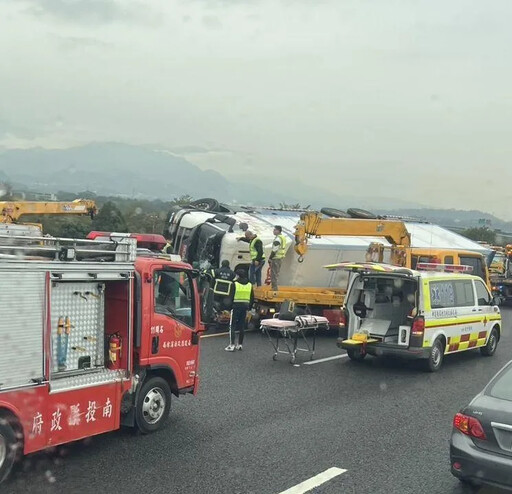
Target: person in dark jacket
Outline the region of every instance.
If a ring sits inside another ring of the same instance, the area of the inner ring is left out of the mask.
[[[234,280],[235,276],[235,272],[230,268],[230,264],[228,260],[223,260],[220,268],[211,270],[212,277],[218,280],[228,281],[230,282]]]
[[[235,279],[235,272],[230,268],[230,264],[228,260],[223,260],[220,268],[211,270],[210,274],[214,280],[213,287],[214,300],[219,304],[219,308],[223,310],[231,308],[231,297],[233,280]]]
[[[262,269],[266,259],[263,248],[263,244],[260,238],[256,234],[249,230],[247,230],[244,237],[240,238],[237,240],[249,243],[249,246],[251,261],[249,272],[249,279],[252,284],[256,284],[258,287],[262,285]]]
[[[252,307],[254,299],[253,296],[253,289],[252,284],[248,281],[245,270],[236,270],[237,277],[233,284],[232,295],[233,299],[230,324],[230,343],[224,350],[231,352],[238,350],[242,350],[242,346],[244,338],[244,334],[246,325],[247,313]],[[238,339],[238,343],[235,347],[235,333],[239,332]]]

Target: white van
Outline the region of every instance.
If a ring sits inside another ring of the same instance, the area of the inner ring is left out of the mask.
[[[328,269],[342,269],[352,271],[344,307],[345,320],[338,339],[338,346],[346,350],[352,360],[361,360],[368,354],[376,356],[393,356],[425,360],[427,370],[434,372],[441,367],[444,355],[479,348],[484,356],[494,355],[501,336],[501,315],[496,303],[485,284],[480,277],[459,273],[472,271],[470,266],[427,264],[419,263],[416,270],[374,263],[342,263],[337,265],[328,266]]]

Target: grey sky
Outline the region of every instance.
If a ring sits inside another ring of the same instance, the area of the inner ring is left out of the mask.
[[[154,0],[150,2],[125,0],[0,0],[0,147],[41,146],[58,147],[94,141],[153,143],[186,151],[187,158],[203,167],[213,167],[225,174],[258,174],[263,178],[296,175],[303,181],[335,191],[398,197],[440,207],[479,208],[512,219],[508,200],[511,180],[512,126],[511,78],[512,31],[509,26],[512,10],[511,0],[271,0]]]

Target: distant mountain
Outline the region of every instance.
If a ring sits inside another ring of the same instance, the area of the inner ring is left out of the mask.
[[[238,176],[227,178],[213,170],[203,170],[177,154],[154,146],[136,146],[118,143],[92,143],[87,145],[65,149],[45,149],[41,148],[6,150],[0,152],[0,180],[6,180],[18,187],[22,184],[39,192],[56,192],[60,190],[75,192],[90,190],[99,195],[117,195],[168,200],[181,195],[188,194],[194,197],[214,197],[224,202],[254,205],[278,205],[282,203],[308,205],[314,208],[329,207],[361,207],[372,208],[384,203],[394,207],[414,207],[419,205],[388,199],[365,198],[358,196],[347,196],[341,185],[339,195],[301,182],[293,178],[287,180],[258,176]]]
[[[230,185],[224,177],[212,170],[203,171],[181,158],[162,152],[148,150],[143,147],[112,143],[100,143],[65,149],[49,149],[36,148],[25,150],[8,150],[0,153],[0,171],[6,174],[11,181],[22,183],[41,191],[53,192],[59,189],[74,191],[89,189],[101,194],[119,194],[142,195],[148,197],[168,198],[194,191],[194,195],[207,195],[213,188],[220,196],[229,193]]]
[[[179,150],[168,151],[154,146],[138,146],[116,143],[94,143],[66,149],[46,149],[40,148],[9,150],[0,150],[0,181],[6,181],[18,189],[23,186],[35,191],[53,193],[64,190],[73,193],[89,190],[98,195],[170,200],[175,197],[187,194],[195,198],[213,197],[223,202],[256,205],[298,204],[316,209],[331,207],[342,209],[353,207],[368,209],[381,214],[392,214],[419,217],[447,227],[462,228],[481,226],[487,219],[491,227],[512,233],[512,224],[480,211],[439,210],[391,197],[369,197],[352,190],[345,190],[343,183],[339,183],[339,195],[303,182],[292,173],[288,179],[259,176],[233,175],[228,178],[213,170],[204,170],[177,154]]]

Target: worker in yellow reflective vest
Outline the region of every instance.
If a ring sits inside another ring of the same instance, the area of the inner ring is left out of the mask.
[[[243,344],[247,315],[253,304],[253,288],[247,277],[245,270],[240,269],[236,271],[237,277],[232,285],[233,289],[232,291],[233,299],[230,323],[230,343],[224,350],[231,352],[237,350],[242,350],[242,344]],[[238,343],[235,347],[235,334],[238,330]]]
[[[273,231],[275,238],[272,245],[272,250],[269,259],[271,274],[271,282],[272,290],[277,291],[278,289],[278,280],[281,268],[282,260],[285,256],[286,252],[286,237],[282,233],[282,226],[276,225]]]
[[[239,241],[243,241],[249,244],[251,263],[249,271],[249,281],[253,284],[260,286],[262,285],[262,269],[265,262],[265,256],[263,248],[263,244],[260,238],[256,234],[249,230],[247,230],[244,237],[238,238]]]

